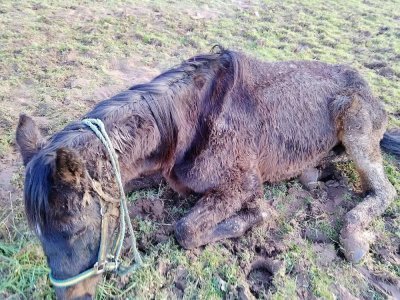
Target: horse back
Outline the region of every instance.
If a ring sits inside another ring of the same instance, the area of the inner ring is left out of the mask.
[[[359,95],[363,106],[369,106],[372,113],[377,104],[366,83],[356,71],[344,65],[332,65],[324,63],[311,61],[264,63],[255,60],[247,62],[247,81],[244,81],[243,86],[237,93],[232,93],[235,99],[231,100],[231,116],[238,119],[242,126],[240,135],[249,141],[242,143],[253,149],[263,180],[273,182],[299,175],[305,169],[317,165],[339,141],[338,135],[340,130],[339,118],[341,113],[349,106],[355,93]]]

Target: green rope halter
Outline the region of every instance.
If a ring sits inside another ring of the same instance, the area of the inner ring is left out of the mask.
[[[101,212],[102,218],[100,244],[98,259],[94,266],[82,272],[75,276],[65,279],[55,279],[50,272],[49,278],[53,285],[57,287],[68,287],[86,279],[92,276],[112,271],[120,275],[125,275],[132,272],[142,265],[142,259],[136,245],[136,241],[127,207],[127,201],[123,187],[120,169],[117,155],[110,139],[105,129],[104,123],[98,119],[85,119],[81,122],[90,128],[102,142],[107,149],[116,178],[117,185],[120,191],[120,221],[119,232],[111,254],[107,254],[107,244],[108,218],[111,212],[109,211],[104,212],[104,205],[101,199]],[[128,266],[123,266],[120,262],[120,256],[126,232],[126,226],[127,224],[131,240],[131,248],[133,251],[135,263],[131,262]]]

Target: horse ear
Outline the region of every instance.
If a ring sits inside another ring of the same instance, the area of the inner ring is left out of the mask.
[[[73,184],[80,184],[80,179],[84,177],[84,164],[77,153],[73,150],[65,148],[59,148],[56,152],[56,161],[55,159],[56,165],[56,178],[66,183]]]
[[[40,133],[38,128],[33,119],[28,116],[24,114],[20,114],[19,121],[16,133],[16,141],[19,147],[23,160],[24,165],[26,166],[32,158],[40,149],[43,144],[43,138]]]

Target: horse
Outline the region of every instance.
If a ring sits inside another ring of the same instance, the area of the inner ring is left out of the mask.
[[[101,119],[118,158],[124,191],[130,193],[141,178],[161,177],[180,195],[199,194],[199,200],[189,212],[175,224],[174,231],[177,242],[185,249],[190,249],[228,238],[240,237],[251,227],[269,218],[270,214],[263,200],[263,183],[291,179],[319,165],[338,146],[344,147],[349,158],[353,160],[360,175],[365,196],[362,202],[346,214],[340,238],[345,257],[351,262],[358,263],[370,249],[365,235],[367,227],[374,218],[382,214],[396,196],[396,191],[385,175],[380,147],[398,155],[400,151],[400,130],[386,131],[387,115],[382,103],[373,95],[367,83],[356,70],[346,65],[335,65],[314,61],[265,62],[236,51],[219,48],[209,53],[197,55],[166,71],[147,83],[136,85],[98,104],[81,119]],[[75,276],[96,264],[101,239],[102,198],[111,198],[119,192],[107,150],[96,135],[81,120],[73,122],[45,140],[31,117],[21,114],[15,137],[25,165],[24,199],[27,219],[41,243],[53,277],[61,280]],[[62,299],[92,297],[101,275],[96,274],[71,286],[55,288],[57,296]],[[114,209],[109,226],[109,232],[116,231],[120,211]]]

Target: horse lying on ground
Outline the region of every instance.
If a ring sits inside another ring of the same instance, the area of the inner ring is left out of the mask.
[[[342,145],[360,173],[367,197],[347,214],[341,232],[340,239],[346,259],[358,263],[369,249],[364,231],[373,218],[382,214],[395,197],[396,192],[385,176],[380,149],[380,142],[393,152],[400,152],[400,133],[385,133],[387,118],[383,105],[373,96],[367,84],[356,71],[345,65],[332,65],[312,61],[263,62],[237,52],[220,49],[217,53],[196,56],[163,73],[148,83],[134,86],[128,90],[100,103],[84,117],[102,120],[118,155],[125,192],[130,192],[137,178],[161,174],[171,187],[180,194],[197,193],[203,195],[193,209],[175,225],[176,239],[182,247],[189,249],[227,238],[238,237],[254,225],[269,217],[263,206],[263,182],[275,182],[295,177],[320,163],[336,145]],[[27,218],[40,239],[54,278],[65,279],[84,271],[96,264],[99,248],[102,215],[99,202],[104,198],[119,194],[107,151],[99,139],[80,121],[72,123],[46,140],[42,138],[33,120],[25,115],[21,115],[17,131],[17,141],[26,167],[25,190],[25,202]],[[92,296],[100,276],[96,275],[67,288],[56,288],[57,295],[62,298]],[[112,219],[109,232],[114,232],[118,222],[118,209]]]

